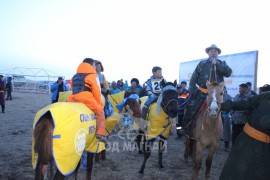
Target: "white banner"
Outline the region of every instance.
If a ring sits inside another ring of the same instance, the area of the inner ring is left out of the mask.
[[[253,89],[256,93],[257,75],[257,67],[258,51],[248,51],[250,52],[245,52],[241,53],[219,56],[218,59],[225,61],[232,69],[233,73],[232,74],[229,78],[225,78],[225,81],[228,92],[232,97],[239,93],[239,85],[243,83],[250,82],[251,82],[253,86]],[[196,60],[180,63],[179,82],[184,81],[186,81],[188,85],[190,80],[190,79],[194,70],[200,61],[205,59],[199,59],[197,60]]]

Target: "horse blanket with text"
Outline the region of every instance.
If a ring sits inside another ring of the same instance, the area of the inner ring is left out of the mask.
[[[111,116],[106,117],[105,121],[106,135],[107,136],[114,130],[122,116],[122,114],[117,112],[119,111],[118,110],[116,106],[117,104],[122,102],[124,99],[124,91],[122,91],[120,92],[112,95],[108,95],[109,100],[113,107],[113,111],[114,111],[113,115]],[[87,148],[87,151],[91,153],[98,153],[104,150],[105,150],[105,144],[100,142],[99,144],[98,141],[95,137],[90,147]],[[60,92],[58,101],[61,102],[67,102],[68,97],[71,93],[72,95],[72,91],[66,91],[64,92]],[[104,105],[105,103],[105,98],[102,94],[102,101]]]
[[[156,111],[157,106],[157,102],[155,102],[151,104],[149,108],[150,112],[148,114],[147,118],[147,122],[146,139],[149,140],[153,139],[159,136],[160,135],[165,136],[163,137],[168,138],[172,127],[172,119],[167,117],[169,116],[164,112],[162,108],[160,108],[160,111],[158,115]],[[142,108],[144,104],[148,97],[146,96],[141,98],[140,98],[142,102],[141,106]]]
[[[43,115],[50,112],[54,126],[53,130],[53,134],[52,147],[53,157],[57,167],[63,175],[68,175],[72,173],[75,169],[80,160],[82,154],[84,150],[89,152],[93,151],[96,152],[97,150],[98,143],[94,142],[95,138],[96,128],[96,119],[94,113],[82,103],[60,102],[49,105],[37,112],[34,119],[33,128],[38,124]],[[34,140],[32,137],[32,165],[35,170],[37,164],[38,156],[34,151]],[[105,149],[105,143],[99,143],[101,147],[103,145]]]

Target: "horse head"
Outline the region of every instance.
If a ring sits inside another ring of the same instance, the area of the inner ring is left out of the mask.
[[[217,118],[220,112],[221,103],[223,102],[223,92],[224,82],[219,83],[215,82],[210,83],[208,80],[206,83],[207,89],[207,93],[208,93],[206,101],[207,103],[208,116],[212,119],[213,119]]]
[[[163,87],[162,92],[159,98],[158,102],[160,102],[161,107],[166,114],[170,117],[173,118],[177,116],[177,96],[178,98],[176,87],[177,84],[176,79],[173,83],[171,82],[166,82],[165,84],[164,78],[161,82],[161,86]]]
[[[135,118],[141,118],[142,112],[140,107],[141,101],[139,98],[139,96],[134,92],[125,91],[125,93],[124,98],[127,99],[125,105],[127,111],[131,113],[132,113]]]

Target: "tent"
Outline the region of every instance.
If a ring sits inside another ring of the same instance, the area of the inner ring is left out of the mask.
[[[4,81],[7,77],[12,77],[13,81],[13,89],[14,91],[25,92],[33,92],[50,93],[50,85],[57,80],[58,77],[60,76],[64,78],[64,76],[58,74],[47,70],[42,68],[29,68],[15,67],[10,69],[0,70],[0,75],[1,73],[4,77]]]

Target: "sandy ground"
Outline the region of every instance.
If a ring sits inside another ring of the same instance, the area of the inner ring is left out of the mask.
[[[0,179],[5,180],[9,179],[16,180],[23,180],[34,179],[34,171],[31,164],[31,149],[32,125],[35,114],[38,110],[50,104],[50,96],[47,94],[23,93],[13,92],[13,101],[6,101],[6,113],[4,114],[0,113]],[[172,133],[167,142],[167,151],[164,153],[163,160],[164,169],[159,170],[157,160],[158,156],[156,148],[151,155],[146,165],[146,167],[143,177],[138,174],[143,159],[143,155],[139,155],[133,148],[125,149],[129,142],[132,148],[134,143],[127,139],[128,136],[122,135],[126,140],[119,139],[119,134],[116,132],[111,135],[109,141],[111,145],[110,149],[107,153],[107,160],[94,164],[92,179],[128,180],[143,179],[152,179],[154,180],[159,179],[163,180],[166,179],[170,180],[175,179],[181,180],[190,179],[192,170],[192,166],[191,161],[187,162],[183,161],[184,144],[183,139],[177,139],[175,131],[173,128]],[[211,179],[217,180],[229,153],[224,151],[223,143],[221,140],[219,149],[214,157],[211,173]],[[204,179],[205,164],[204,161],[199,175],[199,179]],[[81,166],[78,175],[79,179],[84,179],[84,174],[85,172]],[[203,160],[206,156],[206,153],[203,154]]]

